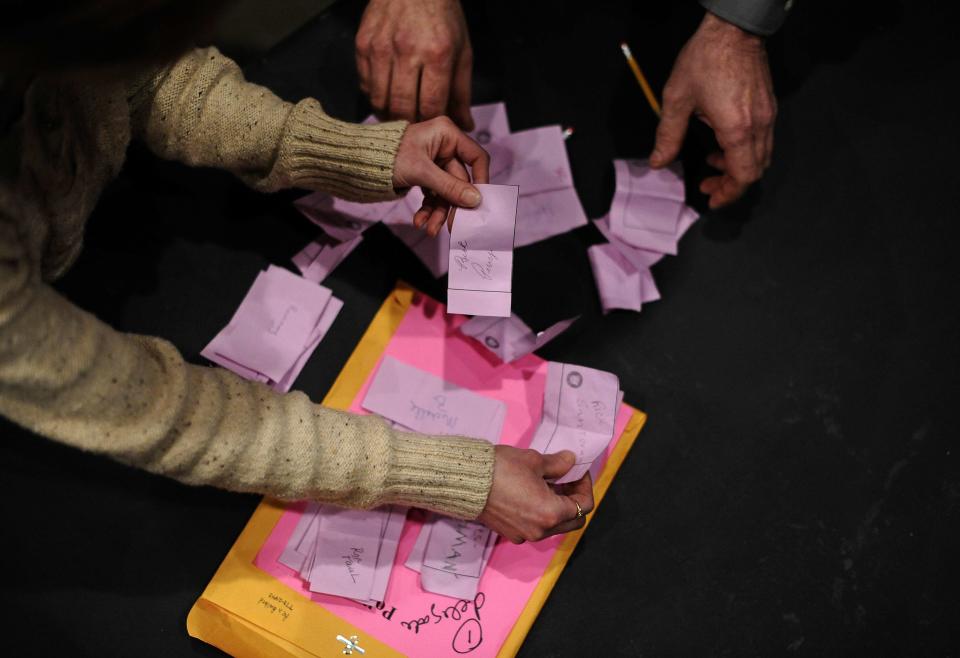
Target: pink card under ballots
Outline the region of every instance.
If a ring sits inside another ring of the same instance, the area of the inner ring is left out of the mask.
[[[575,466],[566,474],[555,481],[559,484],[576,481],[588,471],[596,458],[604,453],[614,436],[616,413],[621,401],[618,377],[610,373],[582,366],[553,362],[549,362],[544,396],[543,419],[531,443],[531,448],[543,453],[553,453],[568,449],[576,454]]]
[[[475,208],[457,210],[450,239],[447,309],[449,313],[506,317],[510,315],[512,292],[512,271],[518,190],[516,186],[494,185],[476,185],[482,196],[481,204]]]
[[[311,593],[296,572],[277,561],[301,516],[305,503],[289,506],[258,554],[256,565],[302,595],[406,655],[455,658],[466,651],[478,658],[494,658],[563,538],[557,535],[540,542],[517,545],[507,542],[498,543],[489,558],[475,598],[463,602],[458,620],[443,614],[452,606],[449,598],[423,591],[418,573],[404,566],[423,524],[411,515],[405,526],[383,606],[371,608],[343,598]],[[508,405],[501,442],[527,448],[541,418],[548,363],[531,354],[509,364],[492,363],[485,348],[457,331],[464,318],[446,314],[442,304],[418,294],[384,351],[384,358],[390,356],[478,394],[503,401]],[[619,408],[615,438],[590,470],[596,476],[633,413],[626,407]],[[482,637],[464,648],[465,634],[457,634],[466,621],[476,619],[476,612],[481,616],[476,626],[482,628]],[[375,368],[349,408],[356,413],[366,413],[360,405],[375,372]]]

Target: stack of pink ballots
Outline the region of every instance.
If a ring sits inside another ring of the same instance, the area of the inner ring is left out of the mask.
[[[304,580],[309,591],[345,597],[366,605],[383,602],[396,556],[401,533],[405,522],[407,508],[388,506],[371,511],[347,510],[309,502],[278,561],[296,572]]]
[[[516,209],[517,220],[514,247],[528,245],[587,224],[587,219],[574,187],[562,129],[556,125],[511,133],[504,103],[473,106],[472,113],[476,128],[471,134],[491,155],[491,184],[519,186],[519,198]],[[342,201],[319,191],[297,200],[294,205],[338,244],[355,239],[374,223],[381,222],[417,256],[436,278],[448,272],[451,236],[444,230],[434,239],[412,225],[413,214],[422,206],[423,194],[419,189],[412,189],[401,199],[370,204]],[[328,253],[325,262],[336,261],[336,255]],[[324,265],[316,270],[329,272],[330,266]],[[303,255],[298,260],[307,261],[309,256]],[[319,247],[307,247],[316,253]],[[365,123],[376,121],[369,117]]]
[[[385,357],[362,402],[363,408],[390,420],[399,428],[435,435],[460,435],[499,443],[506,414],[506,406],[503,402],[468,391],[391,357]],[[496,535],[481,524],[434,515],[423,527],[413,551],[406,561],[406,566],[420,573],[420,585],[426,591],[458,598],[471,598],[476,595],[479,583],[496,541]]]
[[[272,265],[265,271],[260,272],[246,296],[230,321],[201,352],[205,358],[245,378],[264,383],[281,392],[288,391],[319,343],[324,337],[343,306],[342,301],[334,297],[329,289],[283,269]]]
[[[344,597],[368,604],[383,602],[407,509],[390,506],[372,510],[347,510],[309,503],[299,520],[278,561],[296,572],[311,592]],[[382,362],[363,400],[363,408],[384,417],[397,429],[435,435],[463,435],[499,443],[506,414],[506,404],[451,384],[431,374],[387,356]],[[456,598],[473,597],[484,569],[496,542],[496,535],[478,523],[435,516],[425,524],[417,542],[418,548],[405,564],[419,573],[424,590]]]
[[[698,218],[698,214],[686,204],[682,172],[676,167],[658,170],[652,169],[645,160],[615,160],[616,189],[609,214],[594,223],[609,242],[589,247],[588,254],[604,312],[617,308],[639,311],[644,303],[657,300],[660,296],[649,268],[667,254],[676,255],[679,240]]]

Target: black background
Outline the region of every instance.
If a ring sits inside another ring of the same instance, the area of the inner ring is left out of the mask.
[[[734,208],[706,214],[682,241],[679,254],[653,268],[663,299],[634,313],[601,314],[584,247],[601,239],[592,226],[517,251],[513,309],[537,328],[579,312],[584,318],[540,355],[609,370],[619,375],[628,400],[651,417],[527,639],[520,656],[823,655],[956,655],[960,502],[955,405],[958,390],[957,146],[955,4],[858,0],[845,3],[799,2],[786,27],[768,43],[780,104],[774,164],[761,184]],[[2,640],[19,655],[171,656],[220,653],[186,636],[185,616],[259,501],[256,497],[178,485],[32,436],[2,421]],[[228,320],[258,271],[269,263],[284,264],[315,232],[288,204],[295,194],[259,196],[224,174],[160,162],[133,146],[125,173],[108,190],[90,223],[84,255],[58,287],[76,302],[122,330],[160,335],[173,341],[190,361]],[[655,88],[662,88],[675,55],[702,15],[694,3],[491,1],[467,6],[477,58],[475,101],[505,100],[514,130],[557,122],[577,129],[568,144],[578,191],[591,218],[607,212],[613,188],[612,157],[645,157],[656,125],[617,45],[626,37]],[[327,282],[347,305],[296,384],[319,401],[398,277],[443,300],[445,288],[379,226]],[[360,119],[367,111],[357,92],[351,48],[359,6],[343,2],[257,61],[244,62],[248,76],[291,100],[313,94],[337,117]],[[689,196],[704,209],[696,188],[708,139],[700,130],[685,151]]]

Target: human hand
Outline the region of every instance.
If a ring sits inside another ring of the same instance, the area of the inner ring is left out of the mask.
[[[662,116],[657,130],[655,147],[650,159],[651,165],[656,168],[667,166],[679,153],[691,114],[695,114],[714,130],[721,152],[711,154],[707,159],[709,165],[721,171],[720,175],[706,178],[700,185],[701,192],[708,195],[710,208],[723,206],[739,198],[769,165],[773,147],[773,129],[776,112],[776,101],[763,40],[708,12],[697,31],[680,51],[664,91]]]
[[[568,451],[546,455],[530,450],[524,450],[498,444],[495,449],[493,484],[485,507],[478,520],[486,526],[515,543],[538,541],[555,534],[568,532],[582,528],[586,521],[585,516],[595,508],[590,473],[575,482],[557,486],[549,484],[546,479],[556,479],[566,474],[575,463],[574,454]],[[584,516],[578,516],[578,503]]]
[[[413,220],[415,226],[426,229],[430,235],[436,236],[450,214],[451,206],[475,207],[482,201],[479,191],[473,186],[465,165],[470,165],[473,181],[486,184],[489,180],[489,156],[483,148],[454,125],[450,119],[442,116],[420,123],[410,124],[402,137],[394,164],[393,185],[397,188],[421,186],[425,195],[423,205],[415,214]]]
[[[375,111],[384,118],[398,118],[413,121],[428,119],[447,113],[465,130],[473,130],[470,106],[472,63],[473,55],[466,23],[459,0],[370,0],[364,13],[355,39],[357,67],[362,90],[367,94]]]

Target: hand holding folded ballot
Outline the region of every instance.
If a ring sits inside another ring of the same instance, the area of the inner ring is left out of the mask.
[[[523,450],[500,444],[496,449],[493,483],[486,506],[479,519],[483,524],[515,543],[541,540],[552,535],[577,530],[585,524],[585,515],[592,511],[594,504],[591,477],[589,473],[575,482],[555,488],[547,481],[563,477],[574,467],[576,459],[574,453],[567,451],[551,454],[542,454],[534,450]]]

